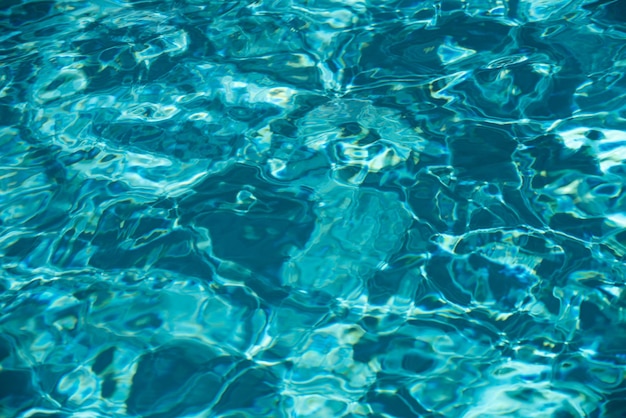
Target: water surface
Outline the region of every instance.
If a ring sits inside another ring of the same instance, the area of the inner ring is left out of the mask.
[[[388,0],[128,1],[1,1],[0,16],[0,416],[17,417],[606,417],[626,417],[626,294],[626,198],[623,192],[626,174],[626,7],[619,1]]]

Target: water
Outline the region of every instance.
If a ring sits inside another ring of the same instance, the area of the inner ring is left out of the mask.
[[[626,199],[623,191],[626,173],[626,5],[619,1],[388,0],[128,1],[0,1],[0,417],[626,417],[626,292]]]

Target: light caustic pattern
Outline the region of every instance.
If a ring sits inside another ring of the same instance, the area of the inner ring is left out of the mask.
[[[7,1],[0,14],[0,415],[26,417],[62,416],[227,417],[626,417],[625,231],[626,121],[626,13],[619,1],[402,0],[298,1]]]

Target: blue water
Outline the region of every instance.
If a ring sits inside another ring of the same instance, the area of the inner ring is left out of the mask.
[[[453,0],[37,1],[0,0],[0,417],[426,417],[430,418],[549,417],[626,417],[626,193],[626,3],[613,0]]]

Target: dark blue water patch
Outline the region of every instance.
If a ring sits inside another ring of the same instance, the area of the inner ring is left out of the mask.
[[[592,302],[588,301],[583,301],[580,306],[580,324],[583,330],[588,331],[592,330],[595,328],[601,329],[605,329],[609,326],[610,322],[608,317],[603,314],[601,308],[596,304]]]
[[[550,221],[550,227],[573,235],[587,240],[603,236],[606,230],[605,222],[604,218],[592,218],[582,219],[570,214],[562,213],[553,216]]]
[[[190,45],[189,52],[192,57],[203,60],[207,57],[212,57],[216,56],[217,52],[216,46],[214,44],[207,35],[207,31],[210,24],[207,24],[207,20],[206,16],[201,16],[196,19],[187,16],[190,20],[199,22],[197,24],[193,24],[186,27],[189,38]]]
[[[218,394],[221,384],[222,377],[233,365],[236,360],[218,354],[211,347],[191,341],[181,341],[172,343],[142,356],[139,361],[126,404],[130,413],[153,417],[161,417],[192,413],[203,409],[210,405]]]
[[[95,267],[107,269],[121,269],[136,265],[146,265],[149,261],[150,254],[155,251],[163,251],[163,256],[159,261],[166,262],[169,257],[184,257],[193,251],[191,244],[192,236],[189,231],[179,230],[169,230],[174,220],[153,216],[157,213],[162,213],[159,209],[127,201],[121,201],[110,205],[103,213],[99,223],[98,232],[90,238],[90,244],[94,250],[89,260],[89,264]]]
[[[592,11],[594,19],[600,22],[612,24],[626,22],[626,8],[623,3],[617,0],[602,0],[594,2],[582,6],[584,9]]]
[[[372,278],[367,281],[367,287],[370,297],[371,304],[382,305],[390,299],[389,298],[398,293],[400,284],[402,283],[402,279],[404,275],[402,270],[398,269],[387,269],[383,272],[377,272]]]
[[[9,23],[13,26],[21,26],[43,20],[50,17],[54,14],[55,1],[28,2],[24,3],[19,1],[15,2],[9,1],[3,6],[11,9],[10,18]]]
[[[181,341],[170,344],[141,358],[131,391],[126,403],[131,412],[145,416],[157,417],[191,413],[202,409],[212,404],[215,411],[226,411],[234,409],[249,409],[252,413],[266,403],[266,408],[276,407],[276,398],[273,386],[277,378],[270,370],[253,366],[249,363],[229,356],[217,355],[210,347],[187,341]],[[225,381],[230,381],[226,392],[219,393]],[[182,396],[186,399],[182,403],[177,399]]]
[[[278,53],[274,55],[266,58],[250,58],[239,60],[231,60],[225,61],[234,65],[240,71],[246,73],[260,73],[268,76],[280,83],[287,83],[296,87],[303,87],[312,88],[313,91],[322,90],[321,77],[318,68],[311,66],[304,66],[298,67],[296,64],[301,60],[298,55],[287,53]],[[281,68],[289,67],[289,71],[280,71]]]
[[[276,393],[276,387],[279,381],[279,377],[269,368],[260,367],[256,367],[250,363],[242,362],[239,367],[244,371],[231,381],[227,389],[220,397],[220,401],[215,406],[214,410],[223,413],[234,410],[241,410],[246,411],[250,414],[264,414],[271,413],[277,408],[284,407],[277,398]]]
[[[512,153],[516,149],[517,143],[508,132],[498,127],[485,125],[475,125],[465,128],[449,142],[452,155],[452,165],[459,170],[460,178],[471,178],[477,180],[488,180],[507,182],[519,182],[517,172],[512,163]]]
[[[111,364],[114,358],[115,352],[115,348],[116,347],[112,346],[100,352],[94,361],[91,367],[96,374],[100,374],[108,368]]]
[[[416,185],[409,189],[408,194],[407,202],[419,218],[427,223],[438,231],[443,232],[447,230],[448,226],[446,222],[443,218],[443,215],[438,207],[436,198],[440,189],[444,188],[439,179],[432,175],[424,173],[419,173]]]
[[[444,255],[431,257],[426,266],[426,271],[429,278],[441,292],[445,298],[453,303],[465,306],[470,305],[471,297],[468,293],[463,291],[456,283],[450,270],[452,258]]]
[[[438,74],[442,69],[441,65],[432,47],[436,45],[436,39],[443,35],[423,30],[418,30],[407,33],[402,25],[397,24],[388,28],[388,33],[375,34],[372,40],[361,52],[359,67],[363,73],[373,69],[377,69],[381,66],[381,62],[385,63],[384,69],[393,73],[399,72],[403,75],[416,74],[424,75],[429,74]]]
[[[219,258],[239,263],[269,277],[278,278],[278,271],[293,249],[302,248],[310,235],[314,225],[314,216],[307,198],[308,191],[302,189],[298,194],[291,192],[274,193],[272,184],[261,178],[258,169],[243,165],[236,165],[224,172],[210,177],[194,188],[194,193],[182,199],[179,206],[182,223],[197,227],[208,228],[212,238],[214,255]],[[248,202],[237,203],[242,193],[247,196]]]
[[[101,396],[105,399],[111,398],[114,394],[117,387],[117,381],[113,378],[110,376],[106,376],[103,381],[101,387]]]
[[[519,221],[519,217],[505,205],[499,202],[498,202],[472,212],[469,222],[469,228],[473,230],[497,227],[502,227],[514,224]]]
[[[537,202],[527,198],[527,194],[514,185],[510,188],[508,185],[502,188],[502,198],[505,203],[516,215],[522,223],[534,228],[541,228],[545,226],[546,222],[541,211],[537,206]]]
[[[588,146],[582,146],[576,150],[568,149],[553,135],[544,135],[536,138],[524,145],[529,145],[528,152],[535,159],[532,167],[538,171],[548,171],[557,173],[561,170],[569,170],[574,169],[585,174],[599,174],[599,169],[596,158]],[[538,183],[537,187],[543,186]]]
[[[0,126],[11,126],[17,124],[21,117],[21,112],[8,105],[0,105]]]
[[[20,410],[26,409],[33,404],[34,400],[37,396],[37,392],[32,383],[33,377],[31,370],[17,370],[5,369],[0,372],[0,406],[0,413],[11,415]]]
[[[311,92],[309,93],[298,94],[294,99],[294,108],[288,112],[288,116],[290,119],[296,121],[301,118],[314,109],[327,103],[331,101],[331,98],[322,95]]]
[[[370,391],[363,400],[371,405],[373,410],[382,417],[388,415],[405,418],[418,416],[431,417],[440,417],[441,415],[427,411],[423,406],[416,402],[403,387],[394,395],[375,390]],[[398,384],[395,378],[389,379],[385,379],[385,375],[380,375],[381,384],[387,384],[395,388]]]
[[[541,273],[549,274],[553,280],[562,285],[565,285],[567,280],[568,275],[578,270],[593,270],[600,267],[601,261],[594,258],[591,251],[584,244],[577,240],[569,238],[562,238],[554,240],[563,248],[565,258],[563,261],[562,267],[551,271],[544,271]]]
[[[89,80],[89,83],[85,89],[86,93],[101,92],[124,85],[130,84],[134,78],[136,64],[131,52],[127,50],[121,50],[115,52],[114,60],[116,64],[115,67],[109,66],[102,68],[102,57],[94,63],[85,65],[84,69],[85,73]]]
[[[0,338],[0,364],[11,355],[12,351],[12,344],[4,338]]]

